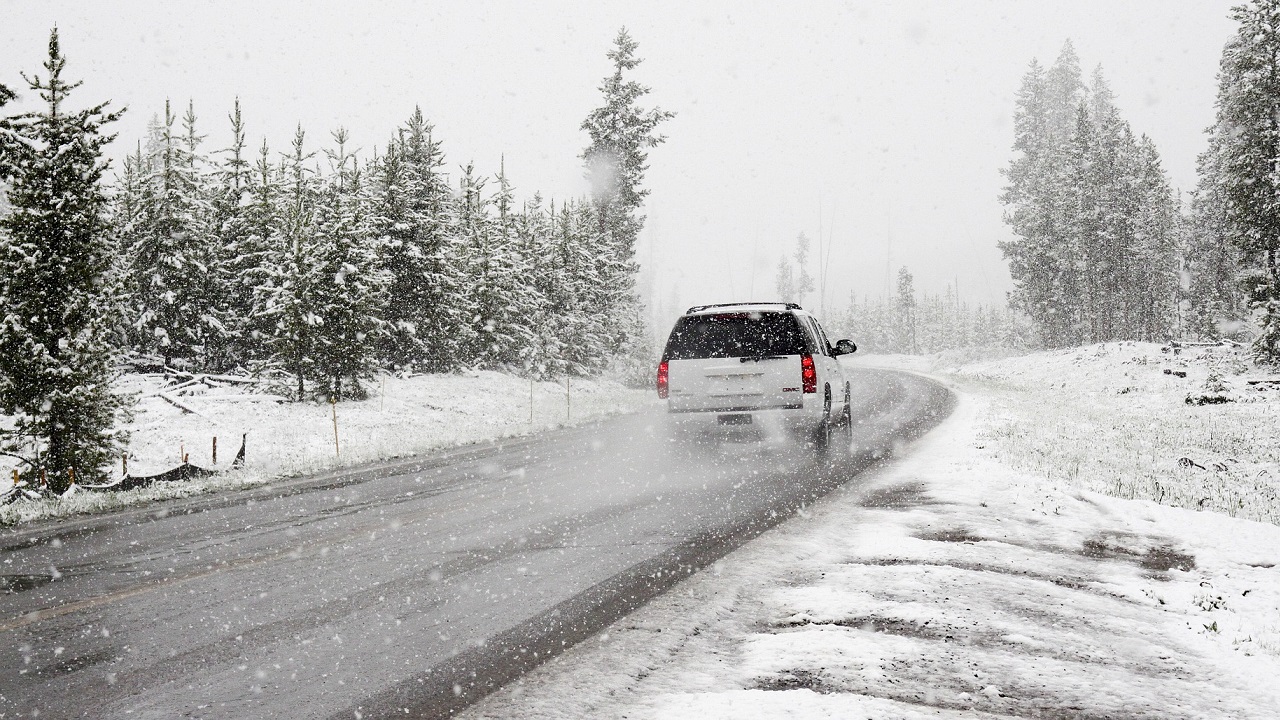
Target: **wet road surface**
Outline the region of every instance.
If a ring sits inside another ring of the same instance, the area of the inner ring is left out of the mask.
[[[917,376],[878,370],[852,370],[856,419],[840,447],[824,456],[786,442],[672,442],[660,413],[653,411],[527,438],[443,452],[410,460],[97,516],[0,531],[0,718],[362,718],[446,716],[594,632],[889,456],[897,445],[930,429],[950,411],[953,397],[943,387]]]

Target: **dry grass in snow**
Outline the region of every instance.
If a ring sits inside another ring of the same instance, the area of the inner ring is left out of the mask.
[[[1229,347],[1171,349],[1148,343],[1113,343],[938,369],[963,390],[980,393],[993,399],[993,413],[984,421],[983,438],[1000,461],[1067,489],[1086,489],[1124,498],[1146,499],[1176,507],[1215,511],[1234,516],[1280,524],[1280,386],[1247,382],[1280,375],[1248,366],[1240,349]],[[1206,396],[1230,400],[1219,404],[1189,404]]]

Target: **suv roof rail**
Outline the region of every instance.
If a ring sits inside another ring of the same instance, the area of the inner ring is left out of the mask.
[[[791,302],[740,302],[736,303],[726,303],[703,305],[690,307],[685,313],[688,314],[714,308],[743,306],[774,305],[783,306],[787,309],[792,310],[801,310],[803,309],[799,304]]]

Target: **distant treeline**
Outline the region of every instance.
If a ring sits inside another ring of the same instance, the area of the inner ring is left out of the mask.
[[[917,298],[912,274],[904,267],[899,270],[896,296],[890,299],[851,297],[847,306],[829,318],[829,332],[853,339],[861,352],[921,354],[932,354],[964,349],[1011,352],[1023,351],[1037,346],[1034,330],[1026,316],[1005,306],[960,302],[951,287],[942,295],[922,294]]]

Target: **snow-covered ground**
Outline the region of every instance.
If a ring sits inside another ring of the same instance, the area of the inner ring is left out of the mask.
[[[918,359],[870,358],[860,361],[927,371],[951,385],[961,397],[955,414],[896,461],[859,479],[589,640],[468,710],[471,718],[827,718],[1047,717],[1060,718],[1276,718],[1280,697],[1280,526],[1245,518],[1276,519],[1276,391],[1246,389],[1254,372],[1220,349],[1163,353],[1157,345],[1117,344],[946,367]],[[1237,402],[1203,406],[1187,405],[1186,396],[1201,393],[1213,368]]]
[[[370,399],[329,405],[317,403],[278,403],[269,396],[248,394],[243,385],[211,381],[176,390],[159,376],[126,375],[122,389],[140,396],[132,423],[128,470],[133,475],[148,475],[176,467],[185,454],[191,463],[206,468],[227,468],[245,438],[245,469],[214,477],[118,493],[74,492],[64,499],[17,502],[0,508],[0,525],[99,510],[269,482],[277,478],[309,474],[386,459],[412,455],[439,448],[525,434],[631,411],[654,401],[652,391],[627,388],[613,381],[576,379],[566,382],[536,382],[495,372],[483,371],[448,375],[387,376],[370,385]],[[188,409],[184,410],[159,397],[161,390]],[[213,464],[213,438],[217,438],[217,465]],[[3,477],[9,478],[10,467],[0,464]],[[334,414],[337,420],[337,444],[335,448]]]

